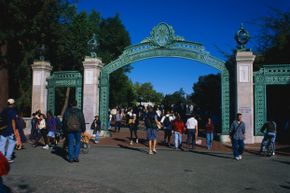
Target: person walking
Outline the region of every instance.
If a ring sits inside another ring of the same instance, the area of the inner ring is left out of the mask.
[[[52,112],[50,111],[48,111],[47,114],[47,128],[48,132],[47,136],[49,140],[49,142],[51,146],[55,146],[56,145],[55,136],[57,123],[56,125],[56,117],[54,117]]]
[[[244,145],[245,135],[246,126],[244,122],[242,120],[242,114],[240,113],[237,114],[237,119],[232,122],[229,135],[230,137],[232,142],[233,154],[235,159],[237,160],[241,160],[244,149]]]
[[[150,106],[149,108],[148,106],[148,112],[145,118],[145,124],[147,131],[147,138],[149,141],[149,155],[156,154],[157,152],[156,148],[157,140],[157,125],[161,123],[158,122],[158,117],[156,113],[153,109],[154,108]]]
[[[165,144],[169,147],[170,147],[172,132],[172,122],[174,119],[172,115],[171,116],[170,111],[167,111],[165,116],[162,117],[161,121],[160,121],[163,127],[164,131],[164,144]]]
[[[38,145],[41,138],[42,137],[44,142],[44,146],[41,148],[45,149],[49,149],[48,142],[48,140],[47,133],[48,135],[46,122],[44,114],[40,113],[39,117],[38,115],[38,120],[37,127],[40,133],[40,137],[37,140],[36,144],[34,145]]]
[[[24,149],[24,147],[23,142],[24,144],[27,140],[26,137],[24,133],[24,129],[26,128],[26,123],[23,118],[23,114],[22,112],[20,113],[19,114],[16,119],[16,123],[20,138],[21,142],[21,147],[17,148],[20,149]]]
[[[101,122],[98,115],[96,115],[94,120],[92,124],[91,125],[91,130],[93,130],[93,132],[95,135],[95,141],[94,141],[96,144],[99,143],[100,138],[101,126]]]
[[[185,125],[181,118],[181,117],[177,112],[176,118],[173,122],[172,124],[173,126],[175,141],[175,147],[177,151],[178,147],[180,149],[182,149],[182,135],[185,128]]]
[[[129,118],[129,122],[130,138],[130,145],[133,145],[133,132],[135,137],[135,141],[138,145],[139,140],[138,142],[138,137],[137,132],[139,124],[139,119],[135,113],[134,114],[133,112],[132,117]]]
[[[122,115],[120,110],[118,110],[116,115],[115,116],[115,133],[116,131],[120,132],[122,117]]]
[[[65,128],[67,133],[68,151],[68,161],[71,163],[75,162],[79,162],[80,147],[81,139],[81,133],[84,133],[86,128],[85,125],[85,120],[83,112],[79,109],[77,107],[77,101],[74,100],[71,104],[71,107],[68,108],[65,113],[63,119],[63,124]]]
[[[208,118],[205,126],[206,130],[206,141],[208,150],[212,149],[213,138],[214,126],[212,119],[209,116]]]
[[[15,146],[16,143],[14,135],[14,131],[16,131],[16,122],[17,112],[14,106],[15,100],[13,99],[8,99],[7,104],[8,102],[8,107],[4,109],[1,113],[1,117],[3,117],[5,127],[0,131],[0,150],[4,156],[5,156],[9,163],[13,163],[14,161],[12,158],[12,156]]]
[[[187,144],[189,148],[190,143],[190,141],[192,145],[192,149],[194,149],[195,143],[197,139],[198,135],[198,122],[195,118],[195,116],[193,113],[190,118],[188,118],[186,123],[187,135]]]

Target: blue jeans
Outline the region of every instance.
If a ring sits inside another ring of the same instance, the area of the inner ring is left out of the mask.
[[[212,132],[210,133],[206,133],[206,141],[208,149],[211,149],[212,147],[213,137],[213,133]]]
[[[79,132],[70,132],[72,133],[68,133],[68,156],[69,160],[71,160],[78,159],[80,152],[80,147],[81,133]]]
[[[190,141],[191,141],[192,147],[193,148],[195,144],[195,133],[196,133],[195,129],[188,129],[187,144],[188,145],[190,145]]]
[[[175,131],[174,133],[175,139],[175,148],[177,148],[181,146],[182,144],[182,134],[179,132]]]
[[[244,148],[244,140],[242,140],[232,139],[232,141],[233,153],[234,157],[238,157],[238,156],[243,154]]]
[[[0,136],[0,150],[4,156],[5,156],[7,160],[11,160],[12,159],[12,155],[15,147],[16,142],[14,138],[14,137],[13,133],[12,135],[5,137],[1,135]],[[7,149],[6,150],[6,145],[8,141]]]
[[[275,154],[275,147],[276,133],[272,132],[269,132],[265,134],[261,144],[261,150],[259,151],[262,151],[262,147],[266,140],[267,141],[270,137],[271,139],[272,144],[273,142],[273,151]]]
[[[96,131],[95,140],[97,142],[99,142],[100,138],[101,131]]]
[[[149,141],[153,141],[157,139],[157,130],[152,128],[147,128],[147,137]]]

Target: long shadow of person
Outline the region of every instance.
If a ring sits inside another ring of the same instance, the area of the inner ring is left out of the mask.
[[[61,157],[62,158],[67,161],[68,161],[67,155],[68,155],[67,151],[62,147],[56,146],[52,149],[51,153]]]

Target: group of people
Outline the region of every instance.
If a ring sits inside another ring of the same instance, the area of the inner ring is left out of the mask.
[[[32,114],[31,127],[31,132],[30,139],[34,148],[40,145],[40,139],[43,138],[42,148],[45,149],[53,148],[57,143],[59,134],[65,138],[65,143],[68,148],[68,161],[71,163],[75,162],[79,162],[80,147],[81,141],[81,133],[85,133],[85,121],[83,112],[77,108],[77,101],[72,101],[71,105],[64,113],[62,121],[57,117],[52,114],[49,110],[46,115],[38,111]],[[9,99],[6,108],[1,112],[0,135],[0,152],[5,156],[9,163],[14,163],[13,156],[14,149],[22,149],[24,143],[26,139],[23,130],[26,126],[24,120],[19,116],[15,107],[14,108],[15,99]]]
[[[50,111],[45,115],[39,111],[35,112],[31,121],[32,126],[30,139],[32,140],[34,147],[38,146],[41,138],[43,138],[43,149],[47,149],[56,145],[58,140],[57,138],[60,133],[66,138],[66,143],[68,147],[68,161],[71,163],[79,161],[81,134],[85,132],[85,121],[83,112],[77,108],[77,102],[73,101],[70,106],[65,112],[62,121],[57,117],[53,115]],[[194,148],[197,141],[199,129],[198,128],[198,122],[193,112],[185,122],[178,112],[168,111],[165,113],[160,113],[159,109],[148,106],[142,115],[145,124],[149,149],[148,153],[151,155],[157,153],[156,147],[157,141],[157,131],[162,128],[164,132],[164,144],[170,146],[172,135],[174,136],[174,147],[177,149],[182,149],[182,142],[183,134],[187,134],[186,144]],[[26,126],[22,116],[18,114],[14,106],[15,100],[9,99],[7,102],[8,107],[1,112],[0,137],[0,150],[5,156],[9,163],[14,162],[12,155],[15,149],[22,149],[26,139],[23,130]],[[232,144],[234,159],[241,160],[244,149],[244,145],[246,126],[242,119],[242,114],[237,114],[237,119],[231,125],[229,134]],[[140,113],[129,108],[126,115],[126,123],[130,131],[130,144],[139,143],[139,140],[137,132],[140,119]],[[271,137],[272,142],[275,144],[276,130],[276,125],[274,121],[268,121],[263,127],[261,131],[265,133],[264,141]],[[206,140],[207,148],[211,150],[213,142],[214,124],[210,117],[206,121],[205,127],[206,131]],[[95,143],[99,143],[101,128],[101,122],[97,114],[90,128],[96,133]],[[115,121],[115,131],[120,131],[124,114],[119,110],[114,117]],[[275,155],[275,145],[274,147],[273,155]]]

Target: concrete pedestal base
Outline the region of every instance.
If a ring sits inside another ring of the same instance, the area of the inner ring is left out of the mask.
[[[229,135],[220,135],[220,141],[223,143],[230,143],[231,141]]]

